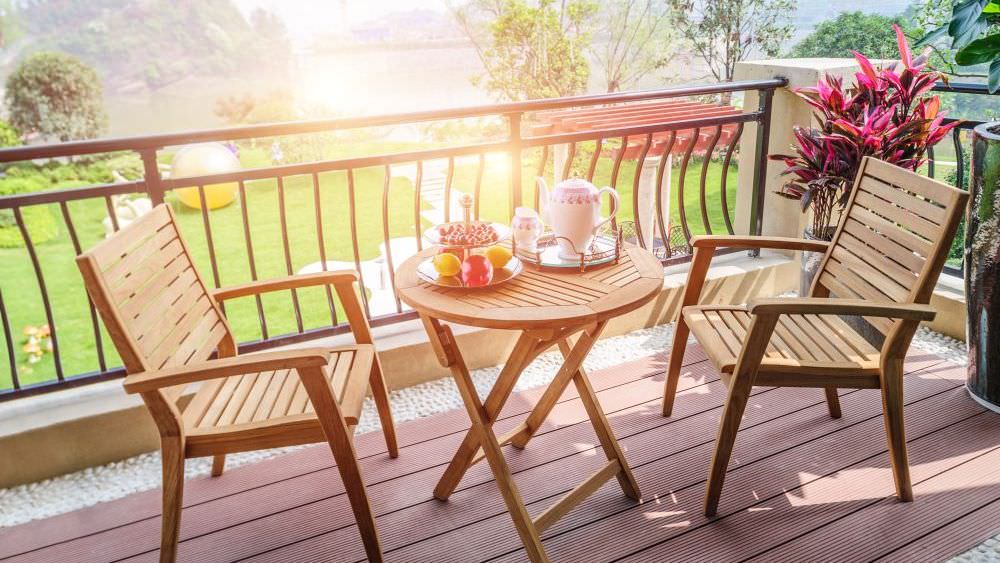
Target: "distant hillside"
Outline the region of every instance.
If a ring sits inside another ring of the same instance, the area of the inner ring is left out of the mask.
[[[127,2],[118,0],[29,0],[22,4],[18,14],[18,22],[22,29],[21,44],[17,45],[17,57],[9,61],[7,69],[29,53],[40,50],[57,50],[74,54],[95,67],[109,90],[156,89],[187,77],[200,75],[233,76],[250,68],[255,72],[286,72],[291,56],[286,33],[281,20],[265,12],[255,12],[247,19],[230,0],[177,0],[168,3],[160,0],[138,0]]]

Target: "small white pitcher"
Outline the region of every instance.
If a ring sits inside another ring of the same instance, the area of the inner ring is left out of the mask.
[[[537,247],[537,242],[543,231],[543,224],[537,213],[533,209],[525,207],[517,207],[511,224],[512,230],[512,235],[518,249],[522,249],[533,252]]]

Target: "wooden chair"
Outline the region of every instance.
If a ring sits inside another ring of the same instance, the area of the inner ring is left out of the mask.
[[[732,448],[753,385],[825,388],[831,416],[840,417],[837,388],[881,389],[890,456],[898,497],[904,501],[912,500],[903,421],[903,359],[920,321],[933,319],[936,313],[928,304],[968,198],[968,193],[872,158],[865,159],[855,180],[853,192],[831,243],[774,237],[702,236],[693,238],[694,256],[675,332],[665,388],[663,414],[670,417],[689,331],[694,334],[721,375],[728,391],[707,486],[705,514],[715,515]],[[825,253],[808,298],[760,298],[745,306],[697,305],[713,252],[720,247],[786,249]],[[881,350],[869,343],[838,315],[861,316],[885,337]]]
[[[382,560],[378,537],[353,445],[353,436],[370,383],[391,458],[399,455],[386,387],[367,322],[354,289],[358,273],[350,271],[329,272],[262,281],[211,291],[193,266],[189,250],[177,229],[170,206],[161,205],[76,259],[87,288],[128,371],[124,386],[128,393],[140,393],[160,432],[163,468],[163,512],[160,562],[175,561],[181,513],[185,458],[214,456],[212,475],[221,475],[227,453],[328,441],[331,447],[371,562]],[[330,284],[334,285],[358,345],[335,348],[310,348],[237,355],[236,342],[219,303],[227,299],[280,290]],[[204,382],[182,411],[177,402],[187,384]]]

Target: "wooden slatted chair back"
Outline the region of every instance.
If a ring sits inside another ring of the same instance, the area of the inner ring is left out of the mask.
[[[951,186],[870,157],[865,157],[855,180],[852,194],[830,246],[811,288],[811,296],[818,297],[835,296],[841,298],[903,303],[928,303],[937,280],[947,258],[951,243],[967,201],[968,193]],[[866,317],[867,321],[888,338],[899,321],[889,319]]]
[[[168,205],[161,204],[76,259],[87,289],[129,374],[205,361],[216,351],[222,356],[234,356],[236,349],[231,330],[218,305],[195,268],[188,248],[177,228],[172,211]],[[165,391],[166,397],[173,400],[184,390],[183,386]]]

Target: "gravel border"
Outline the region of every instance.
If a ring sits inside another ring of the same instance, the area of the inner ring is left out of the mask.
[[[160,457],[156,452],[30,484],[0,490],[0,528],[13,526],[33,520],[49,517],[159,487],[160,483]],[[610,367],[666,350],[673,333],[673,324],[667,324],[598,341],[584,363],[586,368],[593,371]],[[395,421],[403,422],[463,407],[458,391],[450,378],[443,378],[392,392],[390,398]],[[964,343],[921,327],[914,339],[914,345],[963,366],[967,363],[967,349]],[[555,350],[538,357],[525,371],[514,389],[521,390],[542,385],[551,381],[561,363],[561,355]],[[950,560],[956,563],[1000,562],[1000,534],[964,553]],[[304,447],[300,446],[237,454],[227,456],[227,468],[256,462]],[[500,365],[472,371],[473,379],[481,396],[487,392],[499,374]],[[380,426],[372,401],[367,399],[358,429],[359,433],[378,430]],[[187,479],[210,474],[211,458],[187,460],[185,473]]]

